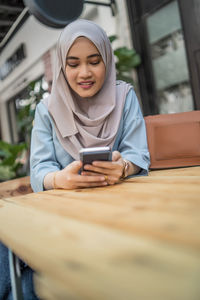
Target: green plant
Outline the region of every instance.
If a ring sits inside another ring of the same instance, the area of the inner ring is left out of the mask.
[[[10,144],[0,140],[0,181],[4,181],[23,176],[25,176],[28,171],[28,161],[30,146],[30,140],[33,121],[35,113],[35,109],[37,104],[43,96],[46,91],[42,86],[42,79],[30,83],[26,92],[26,96],[19,100],[18,106],[17,119],[17,125],[19,134],[24,142],[16,144]],[[23,157],[25,158],[23,162]]]
[[[133,79],[131,73],[133,69],[137,67],[141,64],[141,60],[140,55],[134,50],[136,49],[128,49],[128,48],[124,46],[125,47],[119,47],[114,50],[114,54],[116,58],[116,62],[117,78],[119,80],[123,80],[132,84],[133,84]],[[109,37],[111,43],[117,39],[117,36],[114,35]]]
[[[27,99],[24,100],[24,104],[19,108],[17,115],[17,121],[18,131],[21,137],[22,135],[29,149],[30,142],[30,139],[35,112],[35,109],[38,102],[42,99],[43,95],[46,91],[43,89],[42,84],[42,79],[39,80],[35,81],[34,81],[29,84],[27,94]]]
[[[0,181],[3,181],[11,179],[25,175],[25,174],[22,173],[22,168],[23,164],[22,164],[21,160],[23,153],[26,149],[26,144],[22,143],[14,145],[3,141],[0,141]]]

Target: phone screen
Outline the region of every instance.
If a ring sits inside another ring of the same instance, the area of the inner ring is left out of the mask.
[[[111,149],[108,147],[96,147],[92,148],[85,148],[81,149],[79,153],[80,153],[80,159],[83,163],[83,165],[88,164],[92,164],[93,161],[110,161],[112,160],[112,156]]]

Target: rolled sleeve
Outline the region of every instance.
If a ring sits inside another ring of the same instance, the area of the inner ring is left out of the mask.
[[[146,129],[145,123],[139,104],[138,100],[134,91],[131,89],[128,94],[125,105],[124,109],[123,118],[123,126],[122,133],[118,149],[122,156],[136,165],[147,172],[149,167],[150,162],[150,158],[147,144]]]
[[[32,132],[31,141],[31,149],[30,164],[31,172],[30,170],[31,185],[34,192],[44,191],[43,181],[46,174],[62,169],[56,159],[52,131],[52,126],[49,115],[46,108],[43,103],[39,103],[36,109],[34,124]]]

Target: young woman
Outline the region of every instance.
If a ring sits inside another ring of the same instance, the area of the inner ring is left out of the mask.
[[[122,178],[130,175],[148,172],[149,158],[144,120],[133,88],[127,83],[120,81],[116,81],[116,72],[113,52],[107,35],[97,24],[86,20],[78,20],[68,25],[63,31],[58,41],[52,90],[50,97],[42,101],[37,107],[32,135],[31,152],[31,184],[34,192],[55,188],[68,189],[103,186],[115,184]],[[112,150],[112,162],[95,162],[91,165],[86,165],[83,172],[80,172],[82,164],[79,158],[79,150],[83,147],[96,147],[98,146],[110,146]]]
[[[116,81],[116,72],[113,52],[108,38],[103,30],[93,22],[84,20],[77,20],[66,27],[58,40],[54,76],[51,94],[48,99],[43,100],[37,105],[31,143],[31,184],[34,192],[55,188],[68,189],[87,187],[98,187],[112,185],[129,175],[138,174],[144,174],[148,172],[149,158],[144,120],[133,88],[128,83]],[[86,165],[81,173],[82,164],[79,158],[79,150],[83,147],[96,147],[99,146],[110,146],[112,150],[112,162],[97,161],[90,165]],[[0,299],[12,300],[12,296],[8,262],[8,252],[6,247],[0,243]],[[32,271],[28,266],[21,262],[22,279],[24,298],[28,300],[36,300],[37,298],[33,290]]]

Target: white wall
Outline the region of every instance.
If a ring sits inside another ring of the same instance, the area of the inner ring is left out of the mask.
[[[0,82],[0,117],[2,136],[3,139],[9,142],[11,139],[8,128],[9,128],[6,111],[6,102],[26,87],[33,80],[44,74],[44,64],[42,58],[43,54],[48,50],[50,50],[54,58],[55,45],[62,29],[53,29],[42,24],[32,16],[30,16],[20,29],[14,36],[4,49],[0,56],[0,66],[13,54],[21,43],[24,43],[26,48],[26,58],[11,72],[7,78]],[[116,0],[118,8],[118,13],[114,18],[109,7],[86,4],[83,11],[81,18],[91,19],[92,20],[104,28],[108,35],[116,35],[120,38],[114,43],[114,47],[125,45],[129,46],[131,45],[130,32],[125,2],[124,0]],[[105,2],[105,0],[97,0],[101,1]]]
[[[0,61],[0,65],[8,58],[9,58],[21,43],[25,44],[26,53],[26,57],[21,64],[16,67],[4,81],[0,84],[1,101],[7,100],[5,99],[11,96],[12,92],[16,93],[16,89],[20,88],[22,79],[28,77],[25,81],[29,81],[32,76],[25,74],[35,65],[43,54],[50,48],[54,45],[59,35],[61,30],[52,29],[40,23],[31,15],[21,28],[15,35],[5,48],[1,56]],[[35,76],[40,75],[39,73],[43,72],[42,66],[39,66],[39,70],[35,70]],[[15,87],[13,92],[11,85]],[[7,92],[9,88],[9,93]]]

